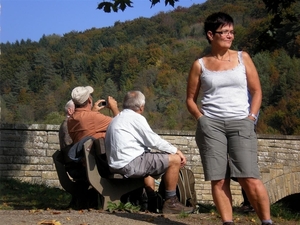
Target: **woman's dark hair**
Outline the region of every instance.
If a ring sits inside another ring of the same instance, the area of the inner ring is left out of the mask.
[[[207,17],[204,23],[204,31],[207,39],[210,44],[210,41],[207,35],[207,32],[210,31],[214,34],[215,34],[215,31],[220,27],[222,27],[228,25],[234,25],[234,23],[233,18],[229,15],[225,13],[221,12],[216,12],[218,13],[214,13]]]

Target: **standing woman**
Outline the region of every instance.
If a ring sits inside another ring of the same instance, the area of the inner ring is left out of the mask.
[[[234,23],[232,17],[225,13],[219,12],[211,15],[206,19],[204,27],[205,33],[208,41],[211,45],[211,52],[202,58],[195,61],[191,67],[188,80],[186,104],[189,111],[197,121],[196,140],[199,149],[204,171],[205,181],[211,181],[212,196],[217,209],[221,216],[223,224],[233,224],[232,207],[232,197],[230,189],[230,178],[235,177],[245,191],[251,203],[262,222],[262,225],[273,224],[270,218],[270,206],[268,194],[262,182],[259,178],[260,176],[257,161],[257,140],[254,128],[254,124],[261,105],[262,93],[258,74],[254,64],[249,55],[245,52],[231,50],[230,48],[234,39]],[[251,103],[249,109],[248,97],[247,93],[248,89],[252,97]],[[196,101],[199,95],[201,98],[201,105],[199,108]]]

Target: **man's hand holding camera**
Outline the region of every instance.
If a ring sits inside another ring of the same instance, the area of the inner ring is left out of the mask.
[[[100,99],[95,102],[92,109],[94,111],[98,111],[104,108],[107,108],[112,110],[114,114],[115,115],[119,113],[117,102],[113,97],[109,96],[108,95],[107,100],[103,99]]]
[[[92,108],[92,111],[98,111],[104,108],[106,107],[103,105],[102,106],[103,102],[107,102],[103,99],[98,99],[100,100],[97,100],[94,104]]]

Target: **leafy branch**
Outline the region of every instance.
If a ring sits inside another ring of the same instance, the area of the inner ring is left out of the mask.
[[[99,3],[97,9],[102,10],[107,13],[116,12],[118,12],[118,10],[122,10],[123,11],[128,7],[133,7],[133,2],[130,0],[108,0],[110,1],[103,0],[103,2]],[[165,4],[165,6],[170,5],[173,7],[174,7],[176,1],[177,2],[180,0],[164,0]],[[159,0],[150,0],[151,4],[151,8],[161,1]]]

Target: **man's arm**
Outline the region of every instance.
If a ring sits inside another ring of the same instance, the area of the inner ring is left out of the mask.
[[[140,116],[136,121],[135,125],[135,129],[139,136],[141,136],[136,138],[138,139],[142,138],[143,139],[139,140],[141,143],[147,147],[155,149],[172,154],[176,154],[177,150],[177,148],[167,141],[163,139],[157,134],[152,130],[146,119],[146,118],[141,115]]]
[[[104,108],[108,108],[109,109],[113,112],[113,116],[117,116],[115,115],[119,114],[119,111],[118,107],[117,102],[113,97],[109,96],[108,95],[107,101],[107,105],[105,106],[99,106],[100,103],[106,101],[102,99],[96,101],[93,106],[92,109],[92,111],[98,111]]]
[[[107,107],[112,110],[113,114],[113,116],[115,116],[119,114],[119,110],[118,107],[117,102],[113,97],[109,96],[108,95],[108,100],[107,98],[108,103]]]

